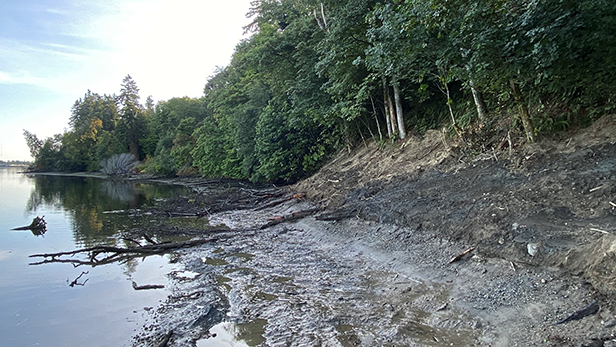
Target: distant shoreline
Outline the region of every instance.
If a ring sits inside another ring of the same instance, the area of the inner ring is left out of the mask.
[[[51,176],[60,176],[75,177],[98,178],[104,179],[109,177],[108,175],[98,172],[77,172],[73,173],[67,172],[41,172],[27,171],[23,171],[24,174],[32,175]]]

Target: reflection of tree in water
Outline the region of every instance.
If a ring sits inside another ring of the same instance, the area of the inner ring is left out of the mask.
[[[115,182],[92,178],[67,177],[55,176],[34,176],[34,187],[27,205],[28,212],[36,212],[41,208],[64,210],[68,214],[74,236],[76,242],[87,247],[97,245],[114,245],[116,240],[113,236],[120,230],[129,229],[135,221],[128,217],[127,213],[103,213],[104,211],[123,210],[138,208],[156,198],[170,196],[173,190],[178,191],[178,187],[133,184],[125,182]]]
[[[263,336],[264,330],[265,325],[267,324],[267,320],[263,319],[256,319],[246,323],[241,323],[229,325],[226,329],[230,334],[234,336],[237,341],[243,341],[246,345],[251,346],[256,346],[261,344],[266,341]]]
[[[134,184],[126,182],[102,181],[101,186],[102,191],[103,190],[104,194],[114,200],[130,203],[134,201],[136,197],[136,193]]]
[[[139,265],[139,261],[137,259],[133,258],[123,262],[123,266],[124,270],[123,271],[124,275],[125,275],[130,278],[132,274],[136,272],[137,266]]]

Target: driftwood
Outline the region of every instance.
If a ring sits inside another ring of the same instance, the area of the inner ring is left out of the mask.
[[[357,211],[353,210],[341,209],[328,213],[324,213],[320,214],[315,217],[317,220],[326,221],[338,221],[348,219],[356,216],[357,215]]]
[[[11,229],[12,230],[28,230],[32,231],[35,235],[43,235],[46,231],[46,222],[44,219],[45,216],[40,217],[36,216],[33,220],[31,224],[27,226],[19,227]]]
[[[285,222],[293,221],[299,219],[306,217],[315,213],[319,211],[318,207],[313,209],[310,209],[291,213],[291,214],[279,217],[274,218],[264,225],[259,228],[261,229],[265,229],[272,226]]]
[[[268,203],[263,204],[261,207],[254,209],[257,211],[276,206],[289,201],[294,200],[292,199],[300,200],[303,198],[304,194],[302,193],[298,193],[293,195],[284,197],[280,199],[274,200]]]
[[[30,265],[38,265],[48,263],[70,263],[75,266],[86,265],[94,266],[107,264],[136,257],[167,253],[177,249],[195,246],[214,241],[217,239],[201,239],[177,243],[164,243],[134,247],[125,248],[108,246],[98,246],[70,251],[54,253],[33,254],[28,257],[40,257],[47,258],[41,261],[28,264]],[[73,256],[80,254],[87,254],[87,260],[71,258],[68,259],[60,257],[67,256]],[[105,255],[104,257],[98,258],[99,255]]]
[[[575,312],[566,318],[556,323],[557,324],[562,324],[575,320],[579,320],[587,316],[594,314],[598,312],[600,307],[596,301],[593,301],[588,305],[581,309]]]
[[[138,286],[136,282],[132,281],[132,286],[134,290],[145,290],[156,289],[160,289],[164,288],[164,285],[146,285]]]
[[[474,247],[470,248],[461,253],[450,260],[449,263],[450,264],[460,260],[461,259],[465,256],[470,253],[476,249],[477,248]]]

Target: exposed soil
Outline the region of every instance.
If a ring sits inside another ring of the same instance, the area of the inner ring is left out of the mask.
[[[197,277],[188,278],[172,273],[178,286],[168,301],[152,311],[151,323],[135,336],[134,346],[153,345],[183,346],[216,341],[208,332],[223,320],[243,327],[236,336],[251,345],[280,346],[616,346],[616,320],[614,303],[616,282],[616,115],[603,117],[591,127],[570,134],[564,139],[517,147],[513,144],[470,156],[438,132],[428,132],[422,139],[412,138],[402,144],[378,149],[375,145],[340,154],[313,177],[285,189],[184,179],[171,182],[194,186],[199,195],[162,202],[151,213],[170,218],[190,218],[194,223],[147,230],[155,236],[186,235],[207,235],[216,241],[194,249],[178,251],[176,259]],[[556,324],[596,300],[599,310],[562,324]],[[304,218],[287,218],[300,211],[316,211],[320,212]],[[469,248],[475,249],[454,263],[449,261]],[[196,227],[194,222],[214,226],[207,229]]]

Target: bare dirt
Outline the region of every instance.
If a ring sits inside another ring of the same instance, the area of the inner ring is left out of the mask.
[[[175,259],[197,276],[193,278],[177,277],[175,293],[152,313],[151,323],[135,336],[134,345],[200,346],[218,341],[210,334],[221,321],[235,323],[236,339],[255,346],[616,346],[616,274],[616,116],[605,116],[590,127],[568,134],[565,138],[521,146],[498,140],[493,146],[500,148],[470,155],[439,132],[429,132],[422,138],[412,138],[403,143],[380,148],[375,144],[342,153],[311,178],[284,189],[226,184],[216,186],[191,179],[173,181],[196,188],[198,195],[161,203],[154,212],[173,218],[189,218],[211,226],[209,230],[185,224],[148,231],[161,234],[207,235],[215,240],[198,248],[178,251]],[[557,323],[595,301],[599,309],[562,324]],[[298,211],[319,211],[305,218],[288,218]],[[469,248],[474,250],[454,263],[449,261]]]

